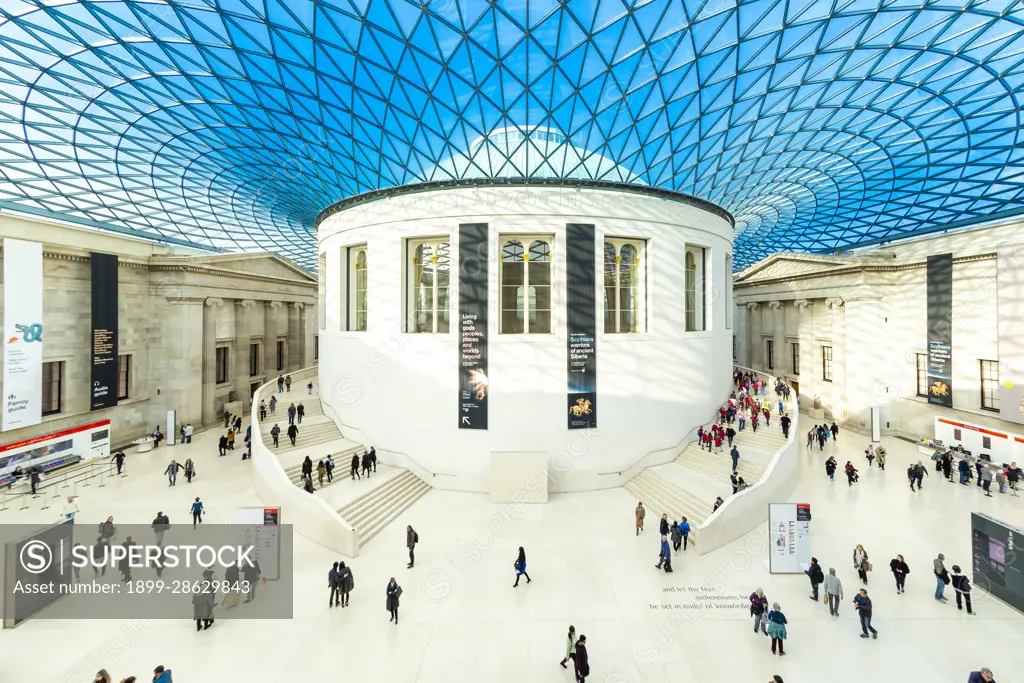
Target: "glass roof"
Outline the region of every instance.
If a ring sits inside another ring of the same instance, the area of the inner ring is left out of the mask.
[[[736,216],[736,268],[778,250],[825,251],[975,222],[1024,211],[1024,174],[1020,93],[1024,79],[1024,6],[1014,0],[495,0],[174,0],[146,1],[0,0],[0,208],[22,209],[219,249],[269,249],[313,266],[316,214],[333,203],[364,191],[442,178],[541,173],[548,177],[603,177],[678,190],[719,204]],[[481,154],[473,143],[500,129],[504,139]]]

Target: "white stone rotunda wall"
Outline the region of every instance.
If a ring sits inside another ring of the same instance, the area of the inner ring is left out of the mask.
[[[386,195],[329,215],[318,225],[323,308],[319,338],[319,373],[322,401],[347,437],[374,445],[387,463],[408,467],[438,488],[487,492],[492,452],[547,453],[550,492],[618,487],[641,467],[672,461],[683,438],[711,416],[729,392],[732,357],[731,278],[725,269],[732,246],[732,224],[723,216],[678,198],[667,199],[644,190],[523,185],[468,187]],[[459,224],[487,223],[489,243],[489,429],[459,429],[459,386],[458,295],[454,293],[450,334],[412,334],[405,332],[404,292],[406,239],[444,235],[452,244],[453,282],[457,277]],[[598,425],[596,429],[567,429],[566,263],[565,236],[567,223],[595,224],[597,240],[595,296],[596,300]],[[553,235],[552,333],[541,335],[499,334],[499,237],[517,233]],[[601,245],[605,236],[647,239],[647,332],[635,334],[603,333]],[[368,278],[368,321],[366,332],[343,331],[344,254],[349,245],[367,246]],[[706,331],[685,331],[684,257],[687,244],[706,248]]]

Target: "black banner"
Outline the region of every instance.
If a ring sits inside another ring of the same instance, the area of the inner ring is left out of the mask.
[[[98,410],[116,406],[118,391],[118,256],[92,252],[90,256],[92,285],[92,352],[91,375],[91,410]]]
[[[953,294],[952,290],[953,270],[953,257],[951,253],[929,256],[927,260],[927,279],[928,403],[951,408],[952,404],[951,359]]]
[[[568,412],[568,429],[597,428],[596,383],[596,316],[595,299],[596,277],[596,237],[594,225],[566,224],[567,310]]]
[[[459,229],[459,394],[458,428],[463,429],[488,429],[488,356],[487,352],[488,310],[488,224],[460,224]]]
[[[1024,530],[1009,525],[985,514],[971,513],[973,585],[1024,613],[1024,554],[1021,550],[1024,545]]]

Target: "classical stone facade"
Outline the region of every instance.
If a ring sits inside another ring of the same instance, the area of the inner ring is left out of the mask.
[[[2,433],[2,442],[12,442],[105,418],[112,419],[113,445],[121,445],[159,425],[165,430],[167,410],[176,410],[179,423],[190,423],[196,428],[219,421],[226,403],[238,400],[247,405],[252,388],[283,372],[293,371],[315,363],[317,282],[315,276],[284,259],[267,253],[213,254],[160,245],[131,238],[0,214],[0,236],[39,242],[44,244],[44,362],[61,362],[60,412],[44,416],[41,425]],[[113,409],[89,411],[91,315],[91,251],[117,254],[119,258],[119,356],[128,360],[127,396]]]
[[[1020,220],[869,248],[834,257],[784,253],[775,254],[740,273],[733,279],[736,308],[734,355],[738,363],[777,374],[798,385],[803,409],[811,407],[815,396],[832,419],[863,429],[869,429],[871,407],[879,407],[881,433],[931,436],[936,414],[1002,429],[1020,429],[998,419],[998,413],[982,404],[980,362],[998,360],[996,273],[996,246],[1023,241]],[[953,282],[953,410],[929,405],[918,373],[927,354],[926,260],[929,255],[952,252],[954,259]]]

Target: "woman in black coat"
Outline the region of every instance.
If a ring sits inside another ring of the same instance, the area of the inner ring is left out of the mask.
[[[311,481],[312,477],[313,466],[311,458],[307,455],[304,460],[302,464],[302,477]]]
[[[351,568],[346,566],[345,562],[339,562],[339,586],[341,594],[341,606],[344,607],[348,606],[351,592],[354,588],[354,577]],[[396,600],[396,615],[397,613],[397,598]]]
[[[905,592],[905,585],[906,575],[909,574],[909,568],[902,555],[897,555],[890,563],[890,568],[895,577],[896,585],[898,594]]]
[[[402,590],[396,581],[392,576],[386,588],[387,599],[386,600],[386,606],[391,616],[389,620],[394,622],[397,626],[398,620],[398,615],[399,601]]]
[[[589,674],[589,665],[588,654],[586,646],[586,639],[585,635],[581,635],[579,640],[576,645],[576,650],[577,682],[584,683],[585,679]]]

